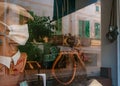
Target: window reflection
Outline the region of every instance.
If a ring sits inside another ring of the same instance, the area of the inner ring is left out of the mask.
[[[94,3],[74,12],[74,13],[69,14],[59,19],[54,21],[52,20],[53,14],[53,1],[55,0],[47,0],[49,2],[46,2],[46,0],[10,0],[9,2],[20,5],[27,9],[28,12],[33,16],[34,20],[30,20],[26,22],[26,18],[23,19],[23,16],[19,15],[19,19],[14,18],[15,16],[11,14],[9,16],[12,20],[9,21],[11,24],[13,20],[16,23],[17,20],[20,24],[28,23],[29,31],[29,39],[26,44],[27,45],[22,46],[18,46],[21,52],[26,52],[28,56],[26,61],[32,61],[31,65],[32,64],[34,64],[34,60],[36,65],[37,61],[40,65],[41,70],[44,69],[51,69],[54,62],[59,54],[59,52],[64,51],[71,54],[71,50],[73,53],[76,48],[81,57],[81,63],[85,64],[83,68],[88,69],[84,71],[85,76],[87,71],[87,75],[98,74],[101,64],[101,59],[100,54],[101,56],[101,48],[100,50],[101,44],[101,17],[100,2]],[[61,60],[61,63],[58,63],[57,66],[58,69],[62,68],[66,68],[67,70],[68,65],[66,64],[70,64],[72,60],[68,58],[70,56],[68,55],[63,55],[63,60]],[[51,77],[49,73],[50,71],[49,72],[43,71]],[[27,66],[29,66],[30,62],[27,62]],[[76,58],[76,57],[72,52],[72,55]],[[28,68],[32,69],[33,66],[29,67]],[[2,42],[0,39],[0,46]],[[74,65],[75,66],[76,65],[72,64],[72,69]],[[77,62],[78,59],[74,59]],[[94,69],[96,70],[91,70]]]

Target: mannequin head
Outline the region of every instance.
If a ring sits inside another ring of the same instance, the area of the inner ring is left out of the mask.
[[[0,18],[0,21],[4,23],[5,24],[0,23],[0,39],[2,43],[0,45],[0,49],[1,47],[0,51],[5,52],[3,53],[9,52],[6,50],[15,51],[13,52],[17,51],[17,47],[19,44],[6,36],[9,34],[10,30],[8,27],[12,25],[19,25],[19,27],[27,23],[27,18],[19,15],[20,14],[17,14],[11,10],[7,10],[5,15],[4,13]],[[17,27],[14,29],[19,29]],[[2,54],[1,52],[0,54]]]

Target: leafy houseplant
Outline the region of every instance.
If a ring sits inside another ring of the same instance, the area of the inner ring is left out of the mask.
[[[31,61],[38,61],[38,62],[42,61],[43,57],[42,59],[43,55],[43,51],[38,47],[38,44],[34,43],[34,39],[36,42],[43,42],[43,38],[45,37],[49,37],[51,36],[53,32],[52,33],[53,26],[50,21],[50,18],[45,16],[41,17],[36,15],[32,12],[30,12],[34,19],[35,20],[29,20],[28,22],[29,34],[29,38],[27,42],[24,46],[19,46],[20,51],[22,52],[26,52],[28,56],[28,59],[26,60]]]
[[[54,25],[52,23],[51,25],[50,18],[49,17],[43,16],[41,17],[36,15],[32,13],[32,15],[34,19],[32,22],[32,20],[28,21],[29,33],[30,34],[29,41],[33,41],[34,40],[38,42],[43,42],[43,38],[45,37],[49,37],[53,34],[52,30],[54,29]]]
[[[41,49],[37,47],[39,46],[38,45],[30,42],[28,42],[23,46],[19,46],[20,51],[22,52],[26,52],[28,56],[27,60],[30,61],[36,61],[41,62],[42,60],[43,53]]]

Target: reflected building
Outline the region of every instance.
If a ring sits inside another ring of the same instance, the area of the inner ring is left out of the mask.
[[[80,37],[95,38],[100,39],[101,37],[100,38],[101,28],[101,5],[99,0],[97,3],[94,3],[77,11],[62,18],[62,32],[63,34],[72,33],[74,35],[80,36]]]

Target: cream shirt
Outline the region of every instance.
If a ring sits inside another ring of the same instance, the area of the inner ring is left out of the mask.
[[[19,50],[16,54],[11,57],[4,56],[0,56],[0,63],[4,65],[9,68],[10,68],[10,65],[13,60],[14,65],[16,65],[18,60],[19,60],[20,56],[20,52]]]

